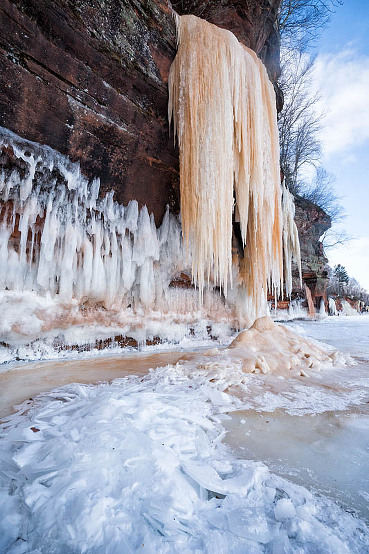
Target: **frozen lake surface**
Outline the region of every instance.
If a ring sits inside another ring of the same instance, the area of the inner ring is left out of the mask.
[[[153,370],[146,376],[131,376],[98,385],[71,384],[37,396],[31,404],[26,404],[2,423],[0,452],[0,551],[16,553],[174,552],[249,553],[365,553],[369,552],[368,495],[369,317],[348,317],[286,324],[297,332],[323,341],[361,358],[357,365],[312,371],[308,377],[289,378],[268,374],[250,374],[239,376],[220,367],[201,371],[190,359]]]
[[[290,382],[281,386],[273,376],[264,377],[264,387],[256,383],[251,387],[253,400],[249,401],[250,409],[232,413],[232,420],[225,423],[227,434],[226,440],[238,456],[261,460],[271,469],[297,483],[307,485],[311,489],[332,497],[349,511],[356,512],[369,521],[369,318],[365,316],[351,317],[331,317],[318,321],[306,321],[290,322],[288,326],[301,334],[324,342],[354,356],[359,364],[348,368],[328,370],[311,377],[305,385]],[[263,390],[268,382],[269,388],[267,394]]]

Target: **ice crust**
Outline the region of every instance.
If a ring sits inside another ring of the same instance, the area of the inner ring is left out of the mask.
[[[155,347],[146,345],[146,341],[160,337],[160,343],[156,348],[181,348],[201,346],[210,346],[215,340],[225,346],[235,334],[232,324],[232,314],[225,309],[221,314],[222,301],[205,293],[203,311],[199,308],[197,291],[193,290],[183,293],[179,290],[172,297],[172,307],[178,304],[179,310],[163,312],[151,309],[148,314],[141,310],[92,308],[81,310],[77,301],[65,306],[49,295],[41,296],[31,291],[8,291],[0,292],[0,307],[2,315],[0,319],[0,365],[0,371],[7,371],[11,362],[18,361],[64,358],[75,356],[90,356],[121,351],[120,338],[129,337],[133,339],[141,350]],[[109,345],[100,349],[98,344],[109,340]],[[188,308],[188,313],[180,313],[180,308]]]
[[[235,459],[222,441],[224,434],[222,422],[227,413],[239,407],[242,401],[224,392],[223,378],[214,379],[214,372],[196,369],[187,362],[158,369],[145,378],[128,378],[97,386],[71,385],[37,398],[33,406],[23,407],[3,425],[1,437],[0,503],[0,550],[11,553],[147,552],[292,553],[365,553],[369,547],[369,534],[365,524],[322,496],[315,496],[307,490],[271,473],[263,463]],[[259,377],[246,375],[249,380]]]

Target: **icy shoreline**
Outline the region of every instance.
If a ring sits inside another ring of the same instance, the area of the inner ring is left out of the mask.
[[[218,384],[199,374],[191,376],[178,364],[158,369],[145,378],[127,378],[98,386],[72,385],[38,397],[26,414],[13,416],[2,433],[1,507],[2,548],[9,552],[63,552],[112,552],[119,548],[134,552],[140,547],[145,552],[234,552],[238,551],[257,552],[279,551],[294,552],[365,552],[369,546],[369,535],[364,523],[346,513],[326,498],[314,496],[305,489],[273,474],[262,463],[236,459],[222,442],[224,436],[223,415],[240,407],[241,401],[221,391]]]
[[[366,553],[369,548],[369,530],[364,522],[320,492],[314,494],[301,484],[273,473],[274,465],[246,459],[228,446],[229,416],[242,410],[268,417],[281,411],[303,422],[304,418],[319,414],[324,418],[334,414],[361,413],[369,398],[369,366],[359,364],[352,368],[330,368],[306,377],[296,376],[289,379],[271,373],[248,374],[226,364],[200,369],[193,359],[184,360],[152,371],[145,377],[132,376],[97,385],[69,385],[36,397],[33,403],[24,405],[1,426],[0,507],[0,551],[16,553],[37,552],[41,553],[124,552],[156,552],[283,553]],[[305,334],[319,334],[326,342],[348,344],[353,330],[358,329],[362,339],[367,327],[356,317],[356,323],[347,321],[342,329],[334,322],[291,324]],[[252,433],[252,420],[243,414],[242,428]],[[369,353],[365,344],[359,354],[369,361]],[[260,451],[254,458],[265,459]],[[270,440],[265,432],[264,446]],[[337,456],[343,447],[337,444]],[[346,458],[354,451],[352,444]],[[336,331],[347,329],[338,336]],[[357,429],[350,430],[353,438]]]

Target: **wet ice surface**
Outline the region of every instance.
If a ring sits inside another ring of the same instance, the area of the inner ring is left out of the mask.
[[[295,321],[287,324],[291,329],[305,336],[308,336],[336,347],[341,351],[349,353],[353,356],[369,361],[369,315],[358,315],[356,316],[342,316],[328,317],[319,321]]]
[[[351,317],[332,317],[319,321],[300,321],[287,324],[290,329],[335,347],[357,358],[358,365],[351,367],[328,369],[318,374],[312,374],[306,383],[302,380],[279,384],[274,376],[263,377],[264,384],[254,382],[249,391],[248,410],[233,412],[231,421],[224,424],[228,432],[226,440],[237,456],[263,460],[269,468],[299,484],[303,484],[334,499],[348,510],[359,514],[369,521],[369,318],[365,316]]]
[[[241,374],[234,367],[230,374],[221,367],[204,371],[195,367],[191,359],[153,371],[146,377],[128,377],[99,385],[70,385],[36,398],[34,404],[24,406],[3,425],[0,451],[0,552],[219,552],[220,553],[366,553],[369,549],[369,532],[363,520],[351,514],[359,493],[351,503],[344,479],[359,482],[363,501],[367,496],[367,451],[365,445],[369,375],[367,365],[324,370],[309,377],[282,379],[277,376]],[[275,458],[279,455],[272,450],[282,447],[286,462],[276,467],[273,459],[267,461],[270,467],[250,459],[249,452],[233,451],[224,440],[228,414],[238,411],[239,425],[233,426],[243,428],[243,448],[255,448],[254,459],[264,459],[265,443]],[[325,465],[325,470],[314,475],[314,468],[309,467],[317,456],[316,466]],[[359,320],[356,328],[354,323],[349,332],[366,333]],[[336,322],[324,327],[324,321],[313,328],[330,329]],[[339,477],[336,493],[333,489],[334,474]],[[302,326],[309,332],[309,323]]]
[[[127,376],[131,374],[140,375],[146,374],[150,368],[164,365],[168,363],[175,363],[183,355],[183,351],[177,350],[166,351],[136,352],[129,351],[112,356],[109,349],[104,356],[83,358],[69,359],[67,363],[59,359],[54,361],[43,360],[38,362],[26,363],[17,366],[13,364],[9,370],[0,372],[0,418],[4,418],[15,411],[16,406],[26,400],[28,405],[33,401],[33,397],[38,394],[48,392],[54,388],[73,383],[97,383]]]
[[[261,460],[273,471],[297,483],[324,494],[335,500],[347,510],[357,514],[369,521],[369,439],[368,435],[369,421],[369,409],[363,410],[350,410],[341,414],[330,412],[314,415],[306,415],[300,418],[279,411],[261,414],[253,411],[238,412],[232,416],[232,422],[225,425],[228,432],[227,443],[231,445],[237,456]]]

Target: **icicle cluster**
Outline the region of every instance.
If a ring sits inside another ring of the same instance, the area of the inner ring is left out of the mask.
[[[192,253],[193,267],[193,279],[201,291],[210,279],[226,293],[232,274],[232,219],[239,221],[245,256],[240,260],[239,275],[253,306],[259,306],[268,289],[281,293],[283,282],[283,252],[282,243],[283,221],[281,198],[278,137],[274,90],[263,65],[254,52],[242,46],[233,34],[196,17],[189,15],[177,19],[178,51],[169,74],[169,121],[173,120],[180,151],[180,177],[182,224],[185,242]],[[289,289],[291,284],[290,247],[298,253],[298,239],[290,220],[291,211],[285,217],[286,224],[284,238],[286,266],[285,271]]]
[[[294,219],[295,213],[295,206],[293,196],[284,185],[282,188],[282,202],[283,224],[283,247],[284,257],[285,279],[285,290],[288,297],[292,291],[292,277],[291,270],[292,260],[294,260],[297,265],[300,279],[300,287],[302,287],[302,275],[300,247],[298,232]]]
[[[3,132],[0,136],[0,146],[11,147],[26,175],[21,179],[18,170],[0,174],[1,213],[0,222],[0,290],[32,290],[41,294],[48,293],[66,302],[74,298],[84,301],[101,302],[108,306],[116,303],[127,306],[133,302],[149,307],[168,287],[171,275],[182,256],[180,228],[175,218],[167,212],[160,229],[156,228],[153,217],[149,215],[146,206],[139,210],[137,201],[133,200],[125,207],[113,201],[113,193],[109,193],[102,200],[98,200],[99,182],[96,178],[91,184],[81,175],[79,165],[70,163],[68,159],[47,148],[23,141],[10,133]],[[157,272],[155,265],[160,258],[162,267]]]

